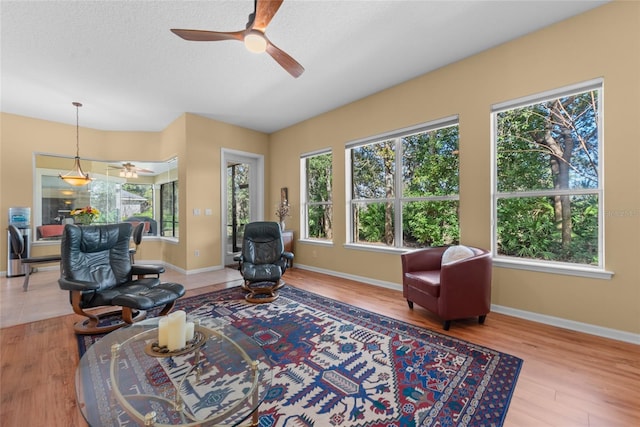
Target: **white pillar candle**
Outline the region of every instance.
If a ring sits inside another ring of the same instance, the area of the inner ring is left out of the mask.
[[[187,342],[193,340],[194,336],[195,327],[194,322],[186,322],[186,327],[185,338]]]
[[[165,316],[159,319],[158,326],[158,345],[161,347],[166,347],[168,344],[168,318]]]
[[[168,315],[168,343],[167,348],[171,351],[177,350],[185,347],[185,334],[186,312],[179,310]]]

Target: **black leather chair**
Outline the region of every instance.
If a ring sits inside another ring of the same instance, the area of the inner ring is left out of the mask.
[[[294,255],[290,252],[285,251],[280,226],[277,222],[250,222],[245,227],[241,254],[234,258],[239,264],[239,270],[244,280],[243,288],[249,292],[245,297],[248,302],[257,303],[265,303],[273,301],[278,297],[278,291],[284,284],[282,276],[291,265]]]
[[[145,318],[147,310],[163,306],[160,315],[167,315],[172,309],[176,300],[186,293],[183,285],[175,283],[162,283],[159,277],[134,279],[133,275],[140,277],[146,274],[157,274],[153,266],[136,266],[131,264],[129,247],[132,225],[128,223],[119,224],[80,226],[69,224],[65,226],[61,244],[61,276],[58,282],[61,289],[69,291],[71,302],[74,312],[88,318],[75,324],[74,329],[77,334],[88,334],[105,333],[116,329],[126,324],[130,324]],[[86,309],[103,306],[120,306],[118,310],[98,314],[86,312]]]
[[[154,275],[159,278],[161,274],[165,272],[165,268],[160,265],[154,265],[146,264],[148,265],[135,264],[135,256],[142,241],[145,230],[148,226],[148,222],[139,222],[137,225],[133,226],[132,237],[135,246],[133,248],[129,248],[130,259],[132,264],[139,273],[135,273],[138,278],[142,278],[150,275]]]
[[[61,255],[47,255],[36,257],[23,257],[24,253],[25,245],[22,233],[19,230],[16,226],[10,224],[8,227],[11,250],[20,260],[25,278],[23,284],[23,291],[27,293],[30,276],[32,269],[32,264],[41,264],[59,262],[61,261]]]

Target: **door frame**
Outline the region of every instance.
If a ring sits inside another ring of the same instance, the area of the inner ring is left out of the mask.
[[[249,183],[251,206],[250,215],[252,221],[262,221],[264,217],[264,174],[264,155],[225,148],[221,148],[221,164],[220,168],[221,174],[220,186],[221,198],[220,214],[221,232],[221,261],[223,266],[230,264],[227,258],[227,224],[229,220],[227,217],[227,162],[232,161],[255,164],[250,170],[250,185]]]

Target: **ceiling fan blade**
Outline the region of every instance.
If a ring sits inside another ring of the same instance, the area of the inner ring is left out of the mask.
[[[280,7],[284,0],[256,0],[255,17],[253,22],[252,29],[256,29],[264,32],[267,26],[270,22]]]
[[[173,33],[186,40],[193,41],[212,41],[235,40],[243,41],[245,30],[233,32],[220,32],[200,30],[178,29],[170,29]]]
[[[270,55],[288,72],[295,78],[297,78],[305,71],[304,67],[289,55],[285,52],[280,49],[269,41],[267,45],[266,52]]]

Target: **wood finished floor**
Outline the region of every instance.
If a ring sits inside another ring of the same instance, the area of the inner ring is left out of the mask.
[[[454,322],[447,334],[520,357],[524,362],[504,426],[582,426],[623,427],[640,425],[640,346],[570,331],[491,312],[484,326],[472,321]],[[66,427],[87,426],[76,404],[74,378],[79,356],[72,324],[81,317],[73,314],[68,302],[68,295],[57,287],[58,271],[41,271],[31,276],[30,291],[22,293],[22,278],[0,278],[0,425],[4,427],[45,426]],[[420,326],[441,331],[439,320],[418,306],[410,311],[400,292],[298,269],[291,269],[285,275],[288,284]],[[230,269],[186,276],[169,270],[162,279],[184,283],[190,296],[238,285],[240,276],[237,271]]]

